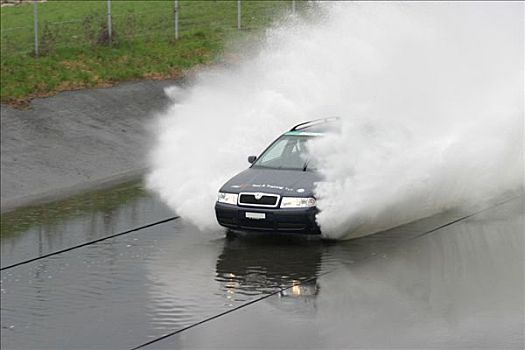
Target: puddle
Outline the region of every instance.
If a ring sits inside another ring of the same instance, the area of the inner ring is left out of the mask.
[[[1,215],[0,236],[1,266],[4,267],[12,264],[99,238],[121,231],[127,230],[144,224],[157,221],[174,215],[168,208],[148,195],[140,182],[131,182],[109,189],[101,190],[84,194],[48,204],[22,208]]]
[[[425,236],[415,237],[458,217],[448,214],[418,221],[383,233],[345,242],[300,241],[243,237],[226,237],[223,231],[204,233],[181,220],[175,220],[13,268],[1,272],[1,304],[2,349],[22,349],[131,348],[190,326],[274,293],[270,297],[156,343],[150,347],[203,348],[261,347],[259,336],[272,340],[263,347],[344,348],[352,346],[382,348],[399,347],[479,347],[485,344],[514,347],[520,344],[516,329],[523,329],[523,202],[521,198]],[[23,209],[2,217],[2,266],[168,217],[174,214],[142,190],[136,182],[47,206]]]

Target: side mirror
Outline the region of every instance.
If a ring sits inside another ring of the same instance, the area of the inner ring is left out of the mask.
[[[248,157],[248,161],[251,165],[252,164],[257,160],[257,156],[250,156]]]

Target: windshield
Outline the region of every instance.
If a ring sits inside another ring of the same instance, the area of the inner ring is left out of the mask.
[[[257,160],[254,164],[255,167],[278,169],[305,170],[314,170],[315,166],[310,159],[306,144],[313,136],[283,135],[272,144]]]

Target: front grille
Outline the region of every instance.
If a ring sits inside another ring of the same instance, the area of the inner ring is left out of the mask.
[[[265,207],[277,207],[280,196],[275,194],[257,193],[240,193],[239,200],[239,204],[244,206]]]

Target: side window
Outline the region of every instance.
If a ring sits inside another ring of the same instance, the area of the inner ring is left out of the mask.
[[[263,156],[262,156],[260,161],[262,165],[271,162],[276,159],[281,157],[285,148],[285,147],[288,142],[289,141],[285,139],[277,141]]]

